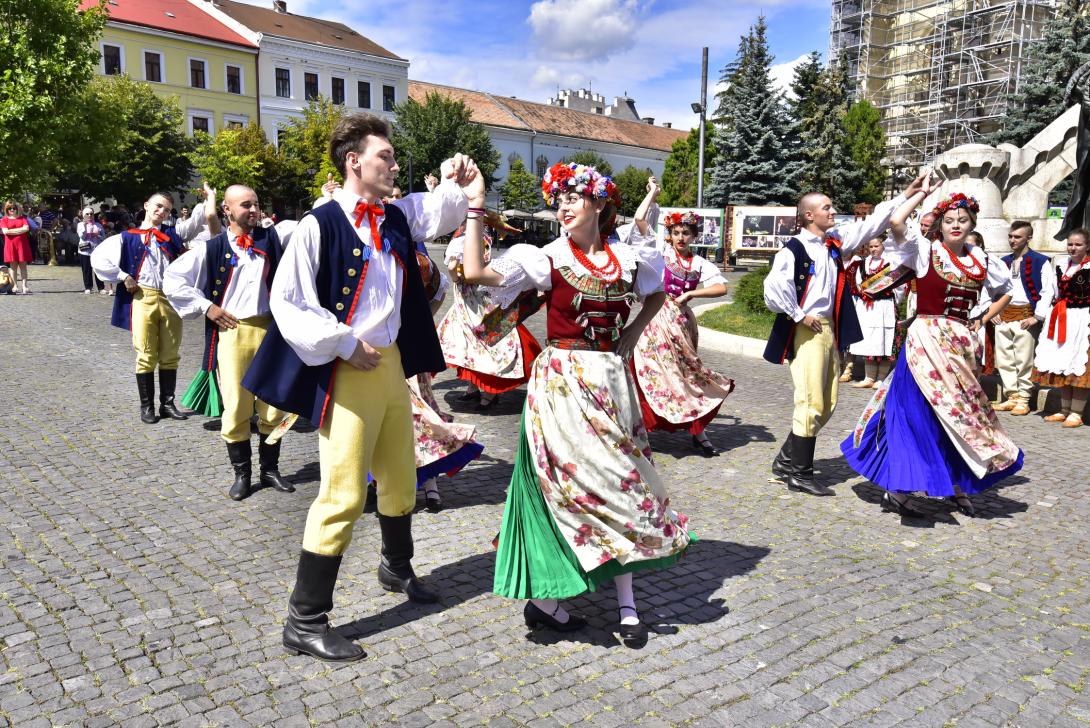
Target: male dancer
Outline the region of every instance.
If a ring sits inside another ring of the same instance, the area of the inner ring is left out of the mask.
[[[250,418],[255,409],[258,413],[260,485],[291,493],[296,489],[278,473],[280,441],[270,444],[264,440],[284,418],[285,414],[255,397],[242,387],[242,380],[272,320],[269,304],[269,285],[275,274],[281,253],[297,223],[289,220],[274,227],[261,227],[257,192],[243,185],[232,185],[224,191],[223,209],[230,224],[227,229],[205,242],[195,243],[187,254],[170,263],[162,288],[176,312],[184,318],[206,316],[206,340],[201,372],[181,401],[211,416],[221,415],[221,432],[235,476],[227,494],[236,502],[251,495],[252,467],[251,463]],[[190,398],[197,389],[210,393],[217,392],[222,400],[222,413],[200,406],[199,401],[207,402],[209,397]]]
[[[205,184],[205,202],[196,206],[192,217],[173,226],[163,224],[173,206],[170,196],[160,193],[153,194],[144,204],[144,228],[134,228],[107,238],[91,253],[91,265],[100,279],[108,283],[118,283],[111,321],[112,325],[131,331],[136,358],[136,376],[141,405],[141,421],[149,425],[158,422],[154,407],[155,389],[155,368],[159,368],[160,398],[159,417],[180,420],[188,419],[174,404],[177,371],[182,330],[181,320],[162,293],[163,280],[167,265],[185,251],[185,242],[195,237],[206,225],[215,235],[220,232],[220,224],[216,213],[215,192]]]
[[[331,203],[317,207],[302,219],[281,261],[269,295],[274,321],[242,385],[270,404],[308,417],[319,429],[320,489],[308,515],[295,585],[282,638],[288,650],[332,661],[354,661],[366,656],[360,647],[329,628],[328,614],[341,561],[363,507],[367,471],[378,480],[378,514],[383,552],[377,578],[384,589],[405,593],[412,602],[435,602],[439,596],[418,581],[412,569],[413,543],[411,529],[416,480],[410,398],[404,379],[422,372],[441,372],[445,366],[415,255],[414,239],[426,239],[454,230],[467,213],[467,195],[475,208],[483,208],[484,184],[472,161],[460,154],[443,164],[444,181],[434,193],[380,204],[393,190],[398,170],[386,120],[363,113],[345,116],[334,129],[329,152],[344,182]]]
[[[993,406],[996,411],[1007,411],[1016,416],[1024,416],[1030,413],[1030,398],[1033,386],[1031,378],[1039,327],[1053,295],[1042,296],[1046,292],[1053,294],[1056,288],[1055,272],[1048,257],[1031,249],[1029,243],[1033,236],[1033,226],[1025,221],[1013,221],[1008,232],[1008,241],[1012,252],[1001,260],[1010,268],[1013,285],[1011,292],[1012,300],[1001,312],[994,323],[995,343],[995,365],[999,372],[1003,390],[999,394],[1000,404]],[[1037,309],[1043,298],[1045,302],[1039,316]]]
[[[888,226],[890,216],[904,200],[922,188],[923,175],[911,183],[902,197],[881,203],[867,219],[836,227],[834,204],[826,195],[814,192],[803,195],[796,208],[801,231],[777,252],[764,285],[765,304],[777,315],[763,358],[773,363],[788,361],[794,387],[794,408],[792,428],[773,464],[773,474],[786,482],[788,489],[821,496],[836,495],[830,488],[813,480],[813,463],[817,434],[831,416],[837,402],[840,367],[838,353],[862,338],[845,273],[845,261],[857,247],[882,233]]]

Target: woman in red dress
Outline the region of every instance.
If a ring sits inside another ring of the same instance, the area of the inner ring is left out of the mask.
[[[27,287],[27,263],[32,260],[32,253],[29,238],[30,225],[26,217],[22,215],[18,203],[13,200],[7,200],[4,206],[4,216],[0,220],[0,228],[3,232],[4,238],[4,261],[11,265],[16,281],[22,280],[22,287],[19,293],[26,294],[30,293]]]

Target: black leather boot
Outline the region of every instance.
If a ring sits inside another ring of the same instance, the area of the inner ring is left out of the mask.
[[[183,413],[174,405],[177,371],[160,369],[159,373],[160,395],[160,401],[159,414],[161,418],[167,418],[177,420],[187,420],[188,416]]]
[[[281,445],[279,441],[272,445],[268,444],[262,439],[259,443],[259,482],[264,487],[271,487],[282,492],[294,492],[295,488],[292,484],[281,476],[278,470],[278,465]]]
[[[419,603],[433,603],[439,600],[438,594],[424,586],[414,574],[411,564],[414,551],[411,527],[412,513],[402,516],[387,516],[379,513],[378,517],[382,538],[382,555],[378,572],[378,582],[387,591],[404,593],[411,601]]]
[[[774,476],[785,481],[793,472],[791,460],[794,441],[795,437],[792,430],[788,435],[773,463],[772,468],[772,472]]]
[[[292,653],[309,655],[325,661],[344,662],[359,660],[367,656],[364,650],[354,643],[330,628],[328,614],[334,605],[332,597],[342,557],[321,555],[301,550],[295,586],[289,600],[288,615],[283,631],[283,645]]]
[[[136,373],[141,410],[140,418],[143,423],[148,424],[155,424],[158,420],[154,407],[155,387],[154,372]]]
[[[790,473],[786,479],[787,487],[791,490],[803,492],[818,496],[834,496],[835,492],[826,486],[815,482],[813,472],[813,464],[816,441],[816,437],[808,437],[794,436],[791,455],[791,467],[794,472]]]
[[[369,480],[366,487],[365,503],[362,512],[368,514],[373,513],[377,513],[377,485],[375,481]]]
[[[251,488],[252,472],[251,457],[252,451],[249,439],[234,443],[227,443],[229,458],[235,474],[234,481],[228,492],[229,497],[236,501],[240,501],[250,496],[252,492]]]

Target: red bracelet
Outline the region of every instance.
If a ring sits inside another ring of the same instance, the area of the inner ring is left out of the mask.
[[[477,213],[482,215],[485,214],[486,210],[482,208],[468,208],[466,213]]]

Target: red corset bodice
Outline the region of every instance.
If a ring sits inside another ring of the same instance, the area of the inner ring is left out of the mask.
[[[983,283],[967,278],[956,278],[951,274],[941,272],[943,263],[937,252],[932,251],[929,269],[925,276],[917,279],[917,315],[944,316],[967,322],[969,312],[976,305]]]
[[[582,340],[600,349],[610,349],[619,337],[636,297],[631,293],[632,285],[621,278],[611,284],[607,284],[590,276],[580,276],[568,267],[557,268],[554,264],[551,271],[551,290],[545,292],[547,308],[547,337],[550,342],[568,342],[568,348],[582,348],[570,346],[574,341]]]

